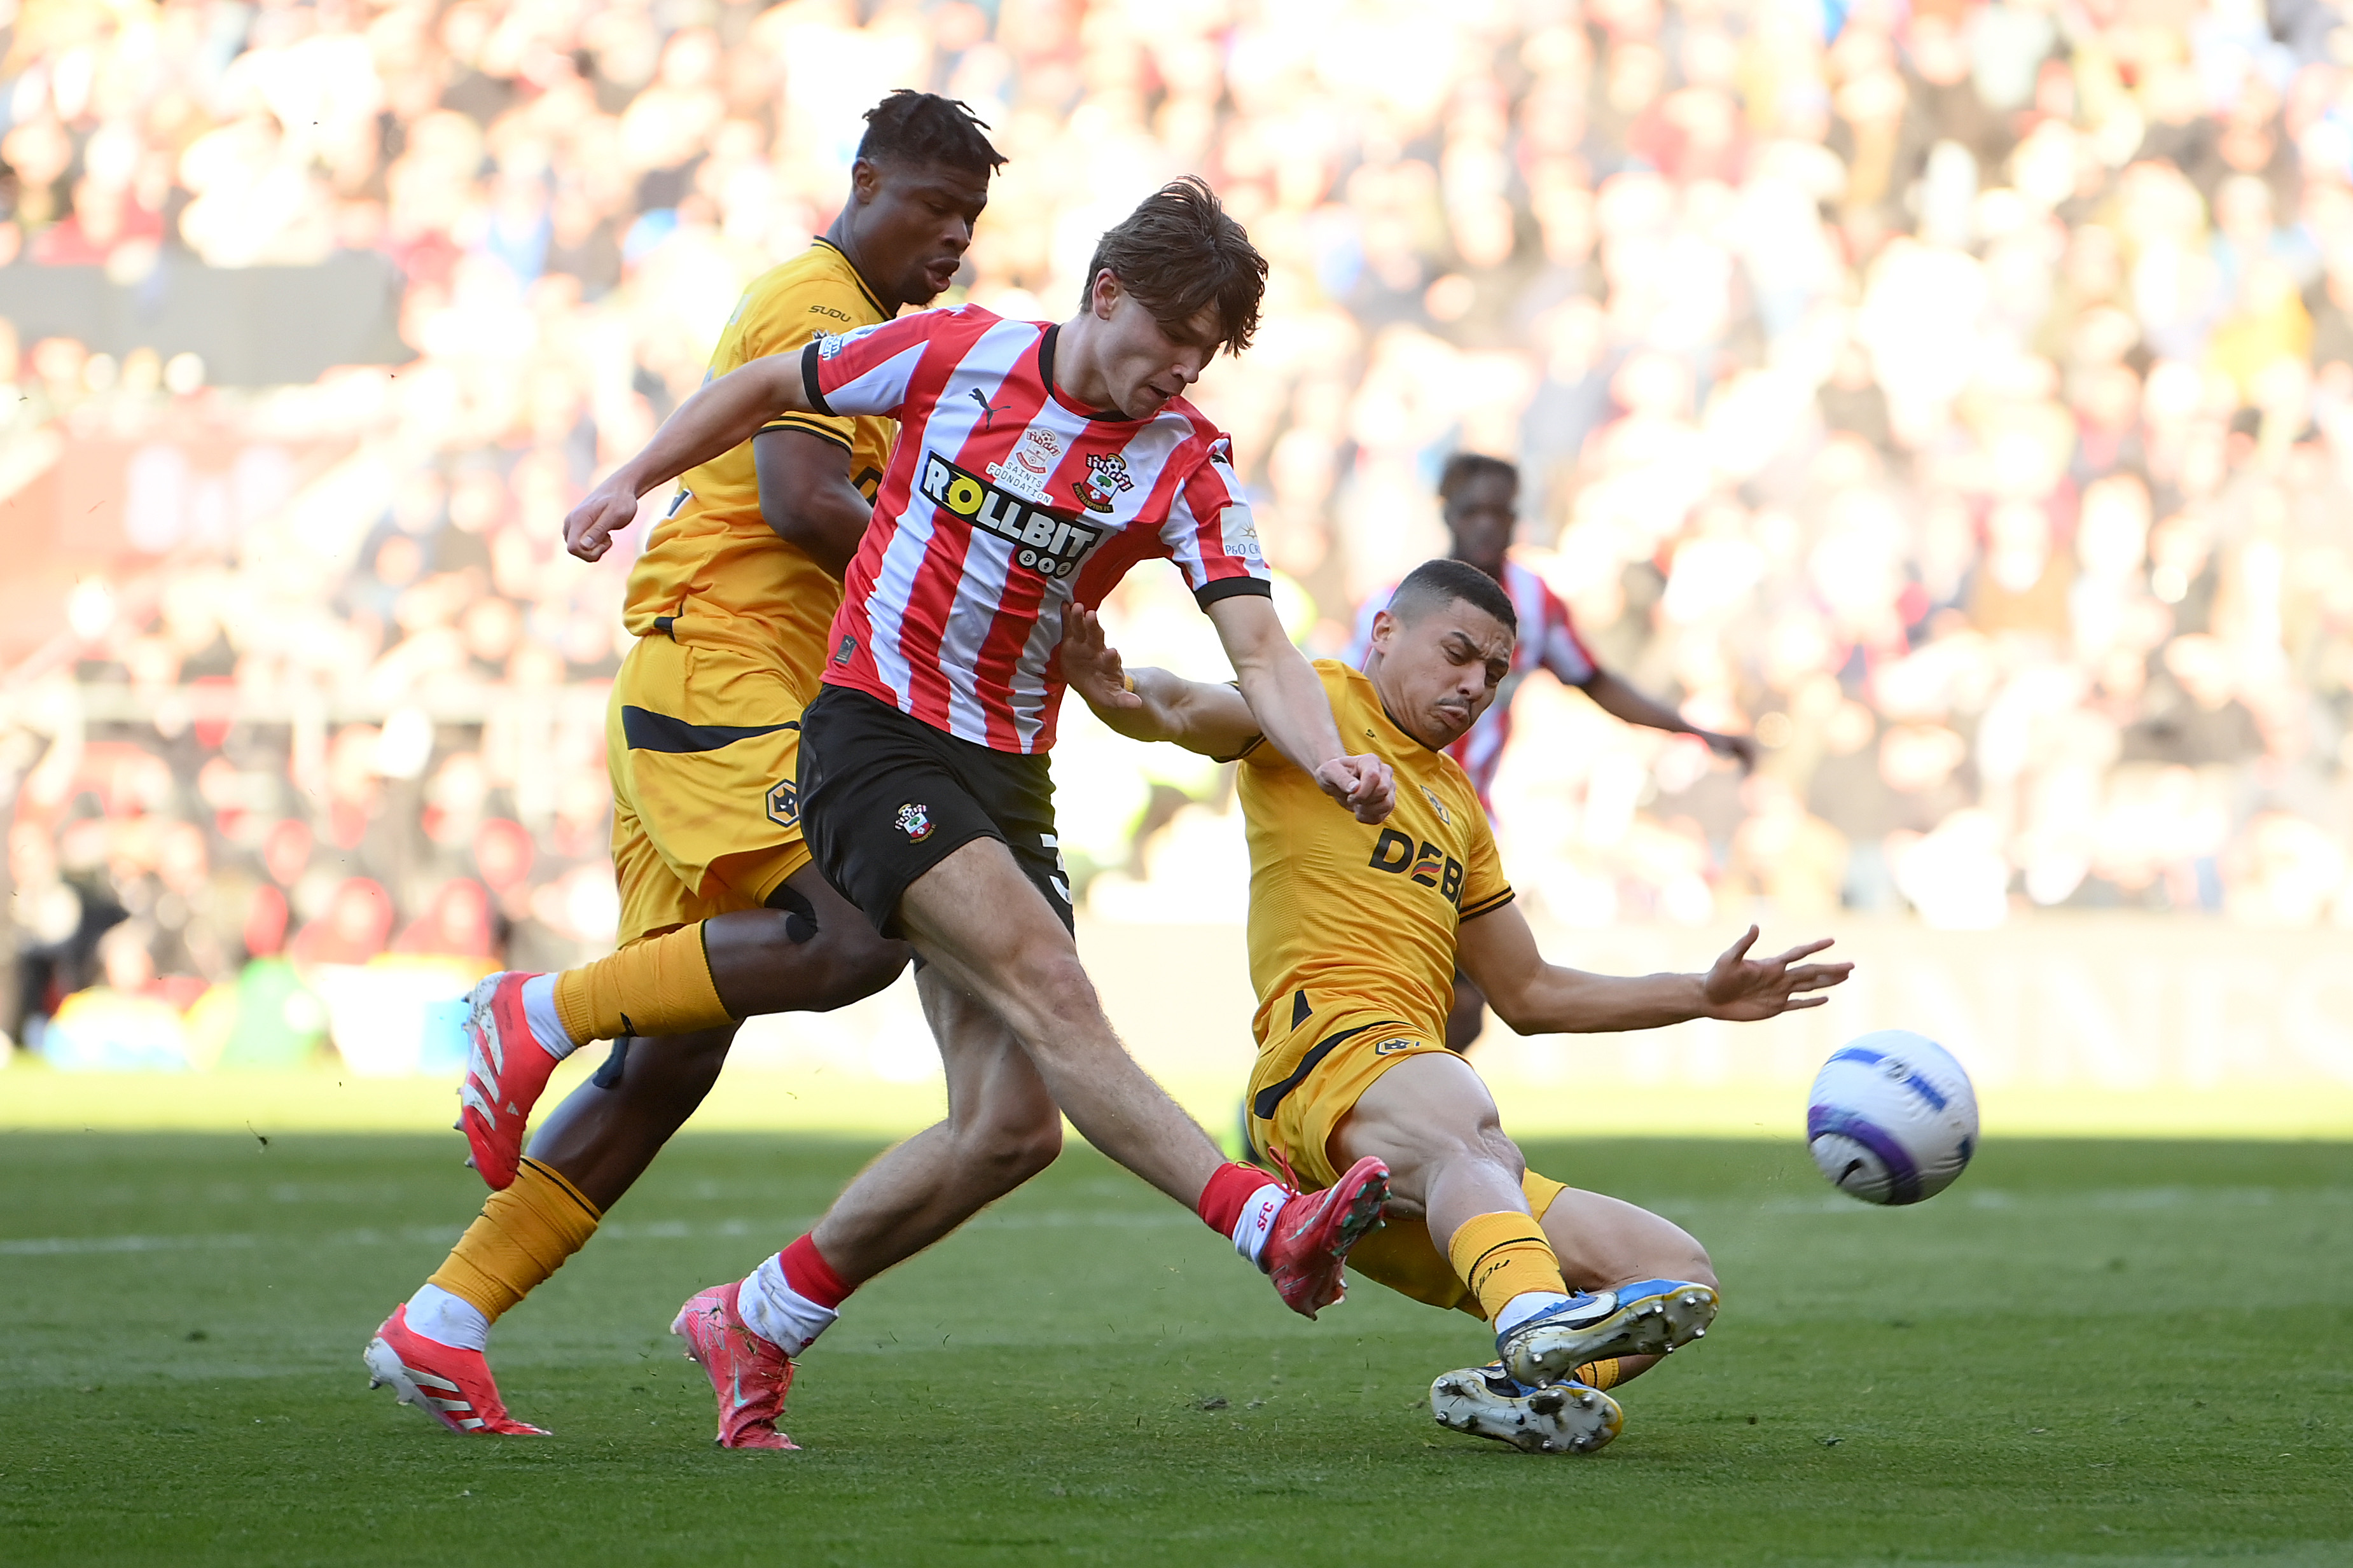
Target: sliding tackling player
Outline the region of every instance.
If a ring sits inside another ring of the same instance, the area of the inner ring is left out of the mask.
[[[1499,584],[1518,615],[1520,630],[1504,685],[1481,718],[1446,749],[1469,776],[1483,810],[1493,816],[1492,787],[1511,732],[1511,707],[1519,681],[1538,667],[1581,690],[1606,712],[1630,724],[1694,735],[1719,755],[1734,758],[1745,772],[1754,768],[1757,753],[1753,737],[1704,731],[1601,665],[1577,634],[1569,609],[1537,573],[1508,551],[1518,521],[1519,475],[1511,464],[1492,457],[1458,451],[1448,458],[1437,485],[1452,559],[1472,565]],[[1468,1051],[1482,1030],[1487,999],[1475,982],[1458,973],[1446,1027],[1446,1044],[1458,1052]],[[1347,663],[1362,668],[1377,617],[1389,604],[1393,589],[1370,595],[1360,610]]]
[[[797,805],[818,867],[887,937],[905,939],[975,1016],[939,1036],[955,1121],[984,1093],[1003,1160],[957,1184],[940,1181],[929,1133],[890,1151],[854,1183],[814,1229],[738,1280],[697,1293],[673,1323],[714,1384],[724,1446],[789,1447],[773,1426],[797,1354],[832,1321],[849,1289],[937,1239],[1052,1160],[1064,1113],[1094,1145],[1196,1212],[1269,1275],[1284,1302],[1309,1317],[1341,1296],[1344,1254],[1380,1215],[1387,1171],[1369,1155],[1304,1197],[1222,1155],[1120,1045],[1078,959],[1046,764],[1063,686],[1056,656],[1068,605],[1105,593],[1139,561],[1173,560],[1219,633],[1257,730],[1297,765],[1333,817],[1379,822],[1393,805],[1388,766],[1344,746],[1322,684],[1282,631],[1227,439],[1181,396],[1220,347],[1240,352],[1256,327],[1266,264],[1204,184],[1188,179],[1164,187],[1100,240],[1075,317],[1060,324],[1003,319],[972,305],[819,338],[799,354],[757,360],[705,385],[566,520],[575,552],[595,552],[653,487],[791,416],[895,417],[902,432],[830,631],[822,689],[801,717]]]
[[[1346,736],[1394,767],[1398,808],[1377,826],[1324,809],[1313,783],[1271,746],[1237,691],[1146,668],[1126,677],[1090,611],[1076,612],[1062,652],[1065,678],[1111,727],[1138,740],[1167,740],[1216,758],[1236,759],[1251,861],[1249,942],[1259,1051],[1247,1101],[1251,1138],[1313,1190],[1351,1162],[1378,1158],[1391,1170],[1390,1225],[1354,1248],[1356,1269],[1417,1300],[1471,1311],[1493,1324],[1498,1363],[1439,1377],[1431,1399],[1440,1423],[1533,1451],[1590,1451],[1615,1437],[1622,1416],[1607,1391],[1704,1332],[1717,1307],[1716,1281],[1701,1245],[1662,1216],[1529,1172],[1475,1069],[1443,1043],[1451,975],[1467,971],[1519,1033],[1638,1030],[1702,1017],[1750,1021],[1821,1004],[1852,965],[1799,962],[1830,945],[1817,941],[1766,961],[1749,960],[1754,927],[1704,974],[1599,977],[1545,963],[1517,907],[1470,780],[1446,752],[1492,703],[1513,666],[1515,608],[1492,576],[1457,561],[1431,561],[1409,574],[1375,621],[1362,673],[1333,659],[1314,664]]]
[[[741,1018],[763,1012],[832,1009],[883,988],[905,965],[904,944],[882,938],[812,868],[798,818],[795,780],[800,711],[816,691],[841,573],[863,534],[896,429],[888,419],[787,414],[693,471],[631,572],[625,615],[638,640],[616,680],[607,727],[622,945],[613,956],[559,975],[493,974],[472,994],[474,1057],[460,1095],[472,1162],[495,1193],[440,1269],[383,1325],[365,1354],[372,1375],[456,1431],[534,1434],[506,1412],[483,1355],[491,1325],[574,1254],[712,1088]],[[942,97],[899,90],[868,112],[846,205],[826,237],[747,289],[712,355],[712,374],[806,344],[817,332],[879,323],[937,296],[954,279],[1000,159],[965,108]],[[611,1059],[551,1116],[521,1158],[525,1121],[555,1062],[591,1040],[614,1039]],[[933,1148],[939,1180],[962,1183],[997,1155],[953,1138]]]

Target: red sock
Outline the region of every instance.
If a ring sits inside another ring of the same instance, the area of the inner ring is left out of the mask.
[[[810,1236],[802,1236],[779,1253],[779,1263],[786,1283],[795,1293],[828,1310],[836,1309],[856,1287],[843,1280],[818,1251]]]
[[[1229,1239],[1241,1219],[1245,1207],[1253,1195],[1273,1178],[1252,1165],[1229,1163],[1221,1165],[1209,1178],[1197,1202],[1197,1212],[1211,1229]]]

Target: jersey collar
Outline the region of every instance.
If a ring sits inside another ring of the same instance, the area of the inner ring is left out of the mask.
[[[862,295],[880,319],[886,321],[892,319],[892,312],[883,307],[863,278],[855,262],[837,245],[822,235],[814,238],[812,243],[831,251],[838,257]]]

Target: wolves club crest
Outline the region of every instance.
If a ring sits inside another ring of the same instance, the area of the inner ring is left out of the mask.
[[[922,842],[930,837],[934,827],[928,816],[927,806],[923,804],[913,803],[902,805],[898,810],[894,819],[896,826],[907,835],[912,842]]]
[[[1089,474],[1072,481],[1072,491],[1088,510],[1098,512],[1111,512],[1117,494],[1134,488],[1134,482],[1128,474],[1124,457],[1116,455],[1090,454],[1086,458]]]
[[[798,820],[797,785],[795,780],[787,779],[778,783],[766,792],[765,804],[766,814],[772,821],[782,826],[790,827],[797,826]]]

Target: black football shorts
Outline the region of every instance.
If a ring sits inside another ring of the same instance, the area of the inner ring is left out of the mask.
[[[801,826],[816,863],[832,885],[862,910],[883,937],[902,938],[896,910],[909,885],[962,846],[985,836],[1001,840],[1068,930],[1073,927],[1073,910],[1058,846],[1049,762],[1044,755],[1005,752],[945,733],[860,690],[828,684],[802,713],[797,784]]]

